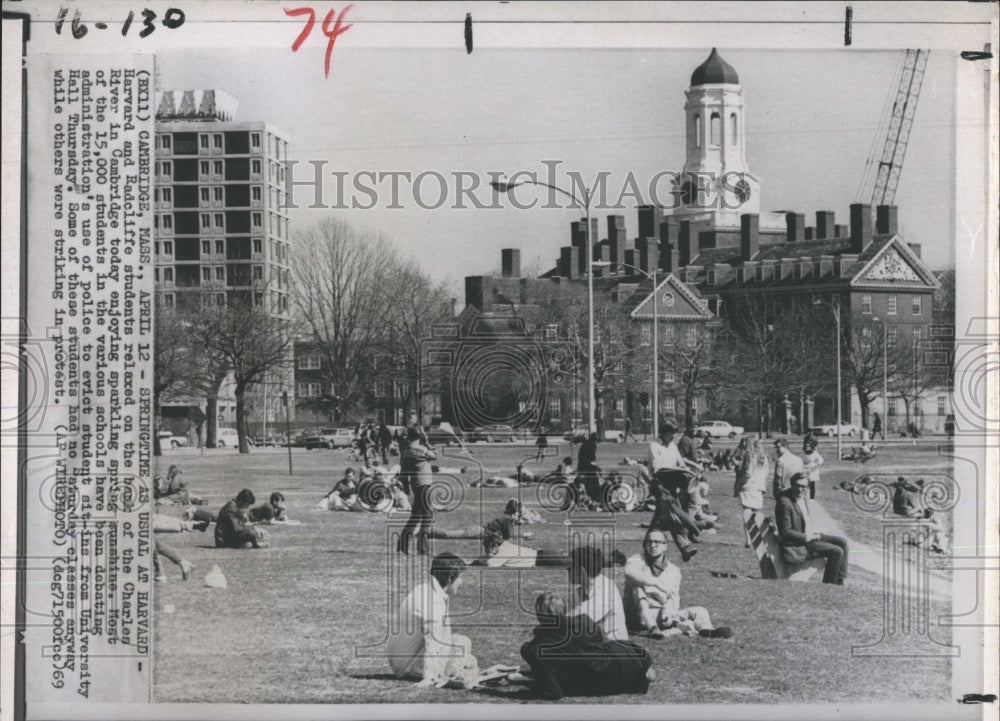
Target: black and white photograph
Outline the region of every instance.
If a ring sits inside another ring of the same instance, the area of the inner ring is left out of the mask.
[[[801,718],[988,718],[997,713],[998,307],[996,6],[952,3],[209,3],[47,2],[4,3],[3,617],[3,718]]]

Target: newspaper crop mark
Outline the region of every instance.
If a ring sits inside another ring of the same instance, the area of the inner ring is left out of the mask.
[[[321,28],[323,33],[328,39],[324,60],[324,76],[329,78],[331,56],[337,38],[351,28],[352,24],[343,24],[343,20],[347,13],[353,8],[353,4],[348,4],[337,15],[335,9],[330,9],[325,16]],[[284,9],[285,15],[290,17],[307,16],[306,24],[291,46],[292,52],[297,52],[311,33],[316,21],[316,13],[312,7],[304,6],[298,8]],[[332,29],[329,25],[333,22]]]

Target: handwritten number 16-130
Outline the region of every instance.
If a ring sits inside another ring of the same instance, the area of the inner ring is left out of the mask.
[[[185,21],[185,13],[177,8],[168,8],[160,23],[166,28],[173,29],[180,27]],[[145,38],[156,30],[154,21],[157,17],[157,13],[147,8],[142,10],[142,29],[139,33],[139,37]],[[79,39],[85,36],[90,29],[81,22],[81,11],[76,8],[71,24],[71,31],[74,38]],[[64,7],[60,9],[55,25],[55,33],[61,35],[68,9]],[[135,11],[130,11],[121,28],[121,36],[127,36],[135,17]],[[94,27],[101,30],[107,29],[109,25],[105,22],[95,22]]]
[[[328,40],[324,61],[325,77],[329,77],[331,55],[335,44],[336,38],[351,28],[351,24],[343,24],[344,17],[353,6],[349,4],[334,18],[336,12],[333,8],[327,12],[322,24],[322,31]],[[305,26],[291,46],[293,52],[298,51],[310,34],[314,26],[316,18],[315,11],[310,6],[291,9],[284,9],[284,13],[289,17],[308,16]]]

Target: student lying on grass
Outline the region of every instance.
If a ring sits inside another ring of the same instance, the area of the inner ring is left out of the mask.
[[[388,645],[388,657],[391,668],[397,677],[418,680],[421,686],[440,686],[449,681],[456,681],[467,687],[474,686],[479,676],[478,662],[471,652],[471,642],[467,636],[452,633],[449,615],[449,602],[462,586],[461,575],[467,565],[454,554],[445,552],[434,557],[430,566],[430,578],[412,589],[398,609],[396,623],[392,625]]]
[[[482,538],[484,554],[470,564],[475,566],[519,568],[528,568],[557,567],[568,568],[570,564],[570,556],[563,552],[549,549],[541,549],[537,550],[522,546],[514,541],[504,538],[497,532],[485,532]],[[607,566],[625,564],[625,555],[616,548],[610,556],[601,562]]]
[[[526,508],[516,499],[509,499],[505,506],[503,515],[488,522],[482,526],[473,526],[457,529],[448,529],[434,528],[430,533],[431,538],[446,539],[480,538],[490,533],[499,534],[504,541],[518,535],[525,539],[533,539],[533,533],[529,531],[518,533],[518,526],[533,523],[545,522],[536,512]]]
[[[646,650],[634,642],[608,639],[591,617],[581,614],[567,615],[565,600],[547,591],[536,598],[535,607],[538,624],[531,639],[522,646],[521,655],[530,666],[533,690],[543,699],[557,700],[567,696],[601,696],[621,694],[646,694],[650,681],[655,679],[651,658]]]

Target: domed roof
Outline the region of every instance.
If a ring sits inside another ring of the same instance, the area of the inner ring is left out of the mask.
[[[693,73],[691,79],[691,86],[711,84],[739,84],[739,78],[734,68],[721,58],[714,47],[709,56]]]

